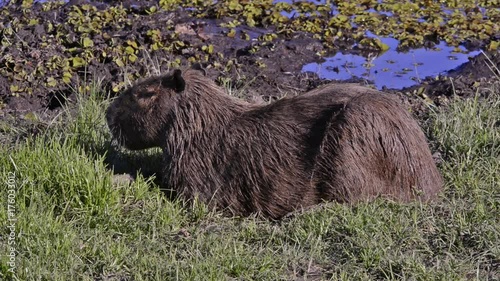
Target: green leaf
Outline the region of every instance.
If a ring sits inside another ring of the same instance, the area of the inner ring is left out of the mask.
[[[248,26],[253,27],[254,27],[256,23],[254,19],[251,17],[247,17],[247,18],[246,22]]]
[[[78,57],[74,57],[72,58],[71,59],[72,65],[74,68],[78,68],[82,66],[85,66],[86,64],[85,60],[82,58]]]
[[[33,112],[30,112],[24,115],[24,117],[25,119],[30,121],[35,122],[39,120],[38,116]]]
[[[236,1],[231,1],[229,4],[229,9],[235,11],[239,11],[243,9],[243,6],[238,3],[240,2]]]
[[[22,3],[22,7],[25,8],[31,8],[31,7],[33,4],[33,0],[23,0]]]
[[[64,72],[63,74],[63,78],[62,79],[64,83],[69,84],[71,81],[72,74],[68,72]]]
[[[86,48],[91,47],[95,46],[94,45],[93,41],[89,38],[85,37],[84,39],[83,37],[83,46]]]
[[[380,50],[384,52],[390,49],[390,48],[387,44],[383,43],[380,39],[376,38],[378,39],[375,39],[375,42],[377,46],[378,46]]]
[[[54,29],[54,28],[53,24],[49,22],[47,26],[47,33],[51,33]]]
[[[19,87],[20,86],[16,85],[11,84],[10,86],[10,90],[13,94],[14,93],[19,91]]]
[[[135,41],[129,40],[128,39],[127,44],[135,49],[138,49],[139,48],[137,42]]]
[[[227,35],[228,37],[233,38],[236,34],[236,30],[235,29],[231,29]]]
[[[125,49],[125,52],[128,54],[133,54],[135,53],[135,49],[133,47],[129,46],[128,45]]]
[[[489,51],[494,51],[498,49],[500,45],[500,41],[491,41],[487,48],[488,48]]]
[[[117,58],[116,60],[115,58],[115,62],[119,67],[123,67],[125,65],[123,61],[119,58]]]
[[[51,87],[53,87],[57,86],[57,82],[53,77],[49,77],[47,80],[47,85]]]

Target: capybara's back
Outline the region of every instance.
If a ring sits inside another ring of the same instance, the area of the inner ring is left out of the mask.
[[[291,211],[326,201],[333,201],[351,203],[384,196],[401,202],[416,199],[426,201],[435,197],[442,188],[443,182],[434,162],[424,134],[418,124],[395,98],[375,90],[351,84],[330,84],[296,97],[282,99],[268,105],[256,106],[241,101],[227,95],[224,90],[197,70],[192,69],[184,72],[177,70],[172,74],[149,79],[127,90],[110,105],[106,117],[113,136],[122,144],[132,150],[158,146],[163,149],[163,185],[174,190],[185,199],[198,198],[211,205],[235,215],[258,213],[271,218],[279,218]]]
[[[320,96],[334,103],[343,103],[342,108],[333,114],[319,149],[314,173],[314,177],[318,184],[318,188],[324,199],[342,202],[355,202],[359,200],[367,200],[380,196],[391,198],[400,201],[406,201],[416,199],[426,201],[435,197],[441,191],[443,182],[432,156],[425,136],[417,122],[396,98],[383,93],[353,84],[332,84],[325,87],[305,94],[311,96]]]

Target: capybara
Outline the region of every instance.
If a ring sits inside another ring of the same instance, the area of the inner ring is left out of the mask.
[[[210,205],[234,215],[246,215],[257,213],[269,218],[279,219],[289,212],[326,201],[353,203],[383,197],[399,201],[418,200],[426,201],[435,197],[443,187],[442,179],[434,162],[424,134],[418,124],[396,98],[373,89],[351,84],[330,84],[298,96],[286,98],[264,105],[253,105],[232,97],[196,68],[183,71],[177,69],[169,75],[150,78],[128,89],[119,95],[107,109],[106,118],[113,136],[121,145],[134,150],[160,146],[163,151],[162,184],[175,190],[184,199],[198,198]]]

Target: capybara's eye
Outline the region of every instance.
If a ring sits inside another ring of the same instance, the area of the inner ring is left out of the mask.
[[[139,93],[138,93],[137,97],[140,99],[146,99],[150,98],[155,95],[155,92],[151,91],[144,91]]]

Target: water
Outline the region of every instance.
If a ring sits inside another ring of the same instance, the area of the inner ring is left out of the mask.
[[[422,48],[409,50],[408,52],[400,52],[396,51],[398,40],[391,38],[380,38],[383,43],[387,44],[390,48],[388,51],[377,57],[368,58],[347,52],[339,52],[333,56],[325,58],[325,62],[319,63],[310,63],[303,66],[302,71],[305,72],[309,71],[316,73],[323,79],[338,80],[346,80],[355,77],[366,79],[374,82],[375,86],[380,89],[384,87],[398,89],[415,85],[428,76],[434,77],[440,74],[444,74],[448,71],[456,68],[462,64],[468,61],[468,58],[478,55],[480,51],[467,52],[464,47],[459,47],[464,53],[457,53],[453,52],[455,48],[447,46],[444,42],[431,49]]]
[[[387,37],[378,37],[368,32],[367,37],[378,38],[389,46],[389,50],[378,56],[366,57],[357,54],[352,51],[339,51],[334,56],[326,57],[324,62],[320,63],[310,63],[303,66],[302,72],[315,72],[320,78],[334,80],[347,80],[355,77],[373,81],[376,87],[380,89],[384,87],[390,88],[399,89],[417,84],[422,80],[429,76],[433,77],[447,72],[456,68],[462,64],[468,61],[468,58],[478,55],[481,51],[469,51],[459,46],[460,52],[455,52],[457,48],[448,46],[443,42],[431,49],[425,48],[414,49],[404,52],[398,52],[397,48],[399,41],[393,38]],[[319,4],[325,3],[325,1],[309,0],[308,2]],[[293,16],[294,12],[282,14],[289,17]],[[285,2],[292,3],[293,1],[287,0],[274,2]],[[336,10],[332,9],[332,14],[337,14]],[[380,12],[385,14],[390,16],[390,13],[384,12]]]

